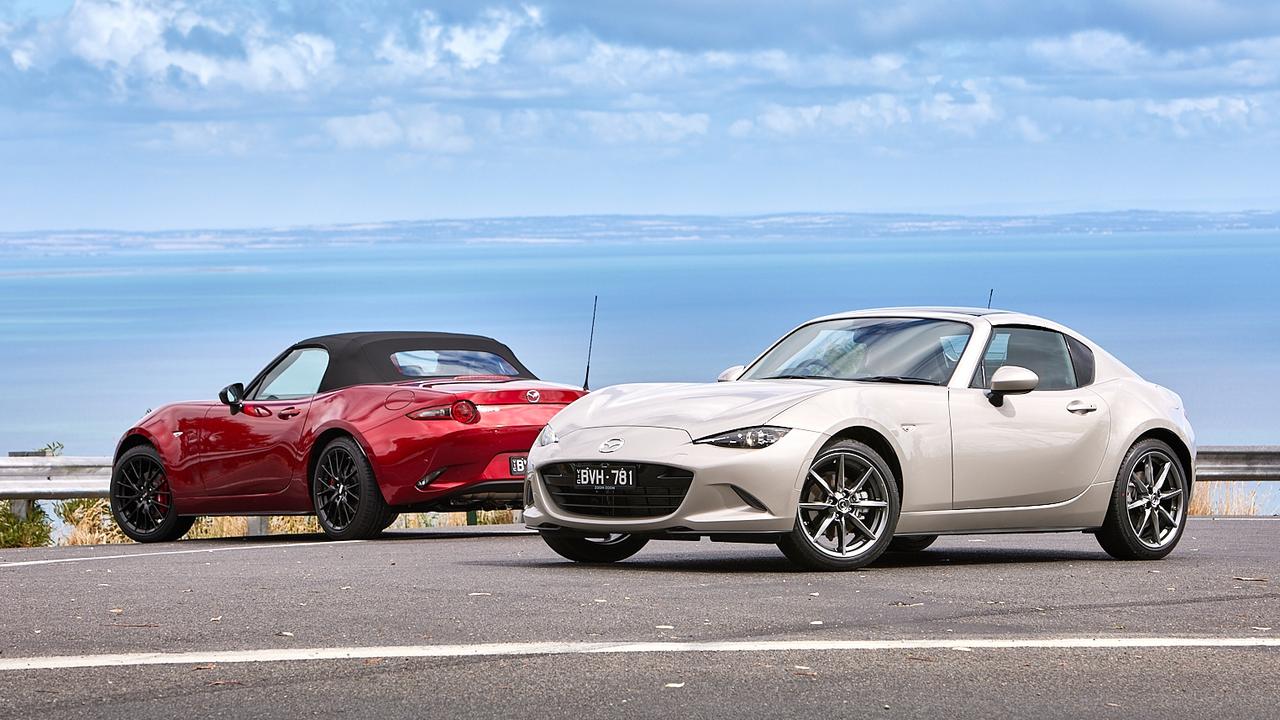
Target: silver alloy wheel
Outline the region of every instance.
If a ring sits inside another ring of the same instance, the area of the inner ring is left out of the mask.
[[[1174,540],[1183,519],[1186,492],[1184,476],[1179,470],[1174,459],[1161,450],[1150,450],[1141,457],[1130,472],[1126,487],[1126,506],[1129,523],[1139,541],[1145,546],[1152,549],[1160,549]]]
[[[885,479],[875,463],[859,453],[844,449],[838,449],[820,455],[811,466],[798,505],[797,516],[806,538],[815,549],[831,557],[853,558],[867,551],[884,535],[889,519],[888,493]]]

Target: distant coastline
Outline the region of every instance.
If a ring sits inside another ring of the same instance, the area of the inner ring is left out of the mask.
[[[407,244],[536,246],[555,245],[622,245],[703,242],[784,242],[790,240],[893,237],[996,237],[1250,231],[1280,231],[1280,211],[1192,212],[1130,210],[1126,211],[1031,215],[988,215],[808,212],[755,215],[590,215],[447,219],[232,229],[188,229],[149,231],[95,230],[48,230],[0,232],[0,254],[14,253],[60,255],[121,251],[188,252]]]

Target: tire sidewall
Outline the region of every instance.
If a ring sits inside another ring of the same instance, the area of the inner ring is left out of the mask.
[[[892,540],[900,515],[901,504],[896,478],[884,458],[870,446],[854,440],[842,439],[826,444],[815,456],[806,468],[806,472],[819,459],[836,450],[852,452],[862,456],[876,466],[885,482],[889,516],[882,534],[873,545],[861,554],[852,558],[836,558],[821,552],[812,546],[799,519],[798,505],[791,509],[795,518],[792,530],[779,542],[779,546],[789,559],[807,569],[826,571],[854,570],[872,563],[884,553]]]

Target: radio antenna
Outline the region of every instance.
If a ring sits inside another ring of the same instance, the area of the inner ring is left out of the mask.
[[[592,353],[594,337],[594,329],[596,321],[598,302],[598,295],[593,296],[593,307],[586,364],[583,387],[583,391],[589,391],[589,383]]]
[[[994,288],[989,290],[989,295],[987,305],[987,309],[991,308],[994,292]]]

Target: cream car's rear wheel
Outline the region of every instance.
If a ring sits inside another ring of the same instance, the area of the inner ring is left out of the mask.
[[[1184,468],[1171,448],[1161,440],[1149,439],[1138,443],[1130,450],[1121,466],[1107,516],[1097,536],[1104,550],[1115,558],[1141,560],[1164,558],[1180,539],[1186,519],[1190,494],[1190,488]]]
[[[779,546],[792,561],[809,569],[822,570],[849,570],[864,566],[880,556],[892,538],[900,507],[897,487],[889,467],[876,451],[863,443],[842,439],[824,448],[811,464],[802,488],[793,529],[779,542]]]

